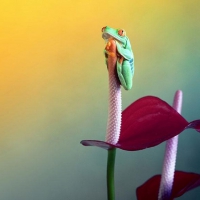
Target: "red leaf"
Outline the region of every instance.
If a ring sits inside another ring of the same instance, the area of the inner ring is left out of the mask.
[[[168,104],[164,101],[156,97],[150,96],[145,97],[141,98],[133,103],[123,111],[122,116],[122,125],[120,138],[118,144],[119,147],[125,146],[130,150],[136,150],[143,149],[158,145],[162,142],[167,140],[183,131],[188,124],[188,122],[175,110]]]
[[[173,199],[181,196],[188,191],[200,186],[200,174],[190,173],[189,172],[175,171],[173,188],[172,191],[170,200],[174,200]],[[157,200],[158,198],[159,187],[160,185],[161,175],[155,175],[144,183],[144,184],[137,188],[136,192],[137,196],[137,200],[147,200],[145,199],[152,200]]]
[[[140,150],[151,147],[155,146],[181,133],[184,129],[191,128],[196,129],[198,132],[200,129],[200,120],[196,120],[192,122],[188,123],[181,115],[168,104],[164,101],[156,97],[152,96],[147,96],[137,100],[128,107],[122,112],[122,125],[120,137],[118,143],[114,145],[101,141],[93,140],[84,140],[80,142],[86,146],[97,146],[106,149],[114,148],[114,147],[129,151],[133,151]]]

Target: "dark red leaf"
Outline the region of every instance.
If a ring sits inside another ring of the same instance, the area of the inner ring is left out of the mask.
[[[159,144],[178,134],[184,130],[188,123],[181,115],[168,104],[164,101],[156,97],[150,96],[145,97],[141,98],[133,103],[123,111],[122,116],[122,125],[120,139],[117,146],[121,147],[126,146],[126,150],[136,150],[148,148]]]
[[[170,200],[174,200],[173,199],[181,196],[188,191],[200,186],[200,174],[185,172],[180,171],[176,171],[174,177],[174,182]],[[137,188],[136,192],[137,196],[137,200],[147,200],[145,199],[152,200],[157,200],[158,198],[159,187],[160,185],[161,175],[155,175],[144,183],[144,184]]]
[[[128,107],[122,112],[122,125],[120,137],[118,143],[114,145],[101,141],[93,140],[83,140],[81,143],[86,146],[97,146],[106,149],[114,148],[114,147],[129,151],[133,151],[140,150],[151,147],[155,146],[177,135],[187,128],[192,128],[198,131],[200,130],[200,120],[196,120],[192,122],[188,123],[181,115],[168,104],[164,101],[156,97],[152,96],[147,96],[137,100]]]

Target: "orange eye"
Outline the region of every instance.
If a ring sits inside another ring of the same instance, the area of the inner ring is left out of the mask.
[[[118,30],[118,35],[123,36],[127,35],[126,34],[126,33],[123,29],[119,29],[121,30]]]
[[[104,31],[106,27],[106,26],[102,28],[102,32],[104,32]]]

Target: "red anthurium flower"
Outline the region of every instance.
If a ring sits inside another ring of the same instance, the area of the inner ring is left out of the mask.
[[[181,115],[168,104],[164,101],[156,97],[152,96],[146,96],[139,99],[133,103],[122,112],[122,125],[119,140],[115,145],[107,143],[102,141],[92,140],[84,140],[80,142],[86,146],[97,146],[105,149],[118,148],[129,151],[133,151],[140,150],[151,147],[155,146],[181,133],[184,129],[191,128],[195,129],[200,132],[200,120],[196,120],[191,122],[187,122]]]
[[[170,200],[174,200],[173,199],[181,196],[188,191],[197,187],[200,186],[200,174],[185,172],[179,171],[175,171],[174,178],[174,182],[172,191],[171,195]],[[137,196],[137,200],[157,200],[158,198],[158,194],[161,177],[161,175],[155,175],[144,183],[144,184],[137,188],[136,192]]]

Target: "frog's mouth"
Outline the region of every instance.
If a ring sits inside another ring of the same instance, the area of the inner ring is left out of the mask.
[[[103,39],[106,40],[107,40],[111,37],[113,37],[111,35],[107,33],[103,33],[102,36]]]
[[[111,35],[107,33],[103,33],[102,36],[102,38],[106,41],[104,42],[108,43],[108,41],[111,37],[112,38],[117,41],[117,42],[123,46],[123,44],[120,40],[115,37],[114,37]]]

